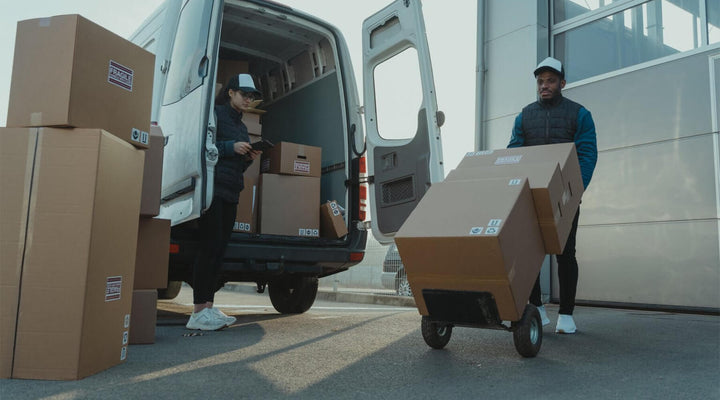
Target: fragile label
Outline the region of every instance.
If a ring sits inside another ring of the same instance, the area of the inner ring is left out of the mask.
[[[319,230],[317,229],[305,228],[301,228],[297,231],[299,236],[308,237],[318,237],[319,235]]]
[[[306,161],[296,160],[294,160],[294,166],[293,171],[296,173],[310,174],[310,162]]]
[[[149,133],[138,129],[137,128],[133,128],[131,134],[131,140],[140,143],[147,145],[149,142]]]
[[[472,227],[470,230],[469,234],[472,235],[478,235],[482,234],[484,228],[482,227]]]
[[[123,346],[121,350],[121,354],[120,359],[121,361],[126,359],[127,353],[127,346]]]
[[[514,155],[510,156],[502,156],[497,158],[494,164],[497,165],[511,164],[515,164],[519,163],[522,157],[522,155]]]
[[[511,179],[508,184],[509,186],[520,185],[522,181],[522,179]]]
[[[122,337],[122,345],[127,345],[129,340],[129,333],[128,331],[124,331]]]
[[[133,70],[123,65],[112,60],[109,61],[108,78],[108,82],[114,85],[122,88],[129,91],[132,91],[133,81]]]
[[[340,211],[336,208],[333,208],[332,211],[333,216],[338,216],[340,215]]]
[[[499,228],[495,227],[488,227],[486,230],[485,234],[488,235],[497,235],[499,231]]]
[[[118,300],[121,298],[122,280],[122,276],[115,276],[106,278],[106,283],[105,300],[106,302]]]
[[[251,229],[251,227],[250,223],[235,222],[234,225],[234,230],[239,231],[244,231],[249,232]]]
[[[488,227],[498,227],[501,225],[502,219],[491,219],[488,223]]]
[[[128,328],[130,324],[130,314],[126,314],[124,318],[124,328]]]

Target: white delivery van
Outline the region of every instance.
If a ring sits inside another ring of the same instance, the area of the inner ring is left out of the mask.
[[[367,236],[365,210],[369,199],[373,232],[379,241],[387,244],[432,183],[443,179],[440,127],[444,118],[437,106],[420,0],[397,0],[363,23],[364,104],[360,103],[348,49],[341,32],[330,24],[276,2],[253,0],[168,0],[145,21],[129,40],[156,54],[152,123],[160,126],[165,136],[161,211],[159,217],[172,220],[169,286],[164,298],[174,297],[181,281],[190,282],[197,243],[197,219],[213,199],[213,175],[218,153],[215,144],[214,96],[221,72],[234,63],[242,65],[254,78],[263,95],[262,137],[274,143],[289,142],[322,148],[319,204],[335,199],[344,209],[348,234],[341,239],[234,232],[224,257],[221,282],[255,282],[260,293],[268,286],[272,304],[281,313],[302,313],[311,307],[317,292],[318,278],[344,271],[362,260]],[[402,127],[413,134],[401,139],[385,139],[378,133],[375,67],[412,48],[421,101],[411,105],[415,111]]]

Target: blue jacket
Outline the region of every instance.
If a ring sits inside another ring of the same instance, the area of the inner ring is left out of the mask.
[[[593,175],[597,160],[597,146],[595,125],[590,112],[585,108],[580,106],[577,115],[576,124],[577,128],[574,134],[573,140],[575,144],[583,180],[585,188],[587,188]],[[523,114],[522,112],[516,117],[510,142],[508,148],[524,146],[526,144],[525,137],[525,132],[523,128]],[[541,107],[551,110],[558,105],[557,103],[549,107],[540,104]],[[526,109],[531,106],[537,107],[538,103],[531,103]]]

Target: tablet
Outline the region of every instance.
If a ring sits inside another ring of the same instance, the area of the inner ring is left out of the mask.
[[[262,139],[259,141],[251,144],[252,150],[261,151],[265,151],[273,147],[275,145],[268,140],[266,139]]]

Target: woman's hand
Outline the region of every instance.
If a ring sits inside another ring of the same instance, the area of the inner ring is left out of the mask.
[[[250,160],[254,160],[262,154],[262,151],[258,150],[251,150],[247,155],[247,156]]]
[[[236,154],[245,155],[252,151],[252,148],[249,142],[235,142],[233,146],[234,151]]]

